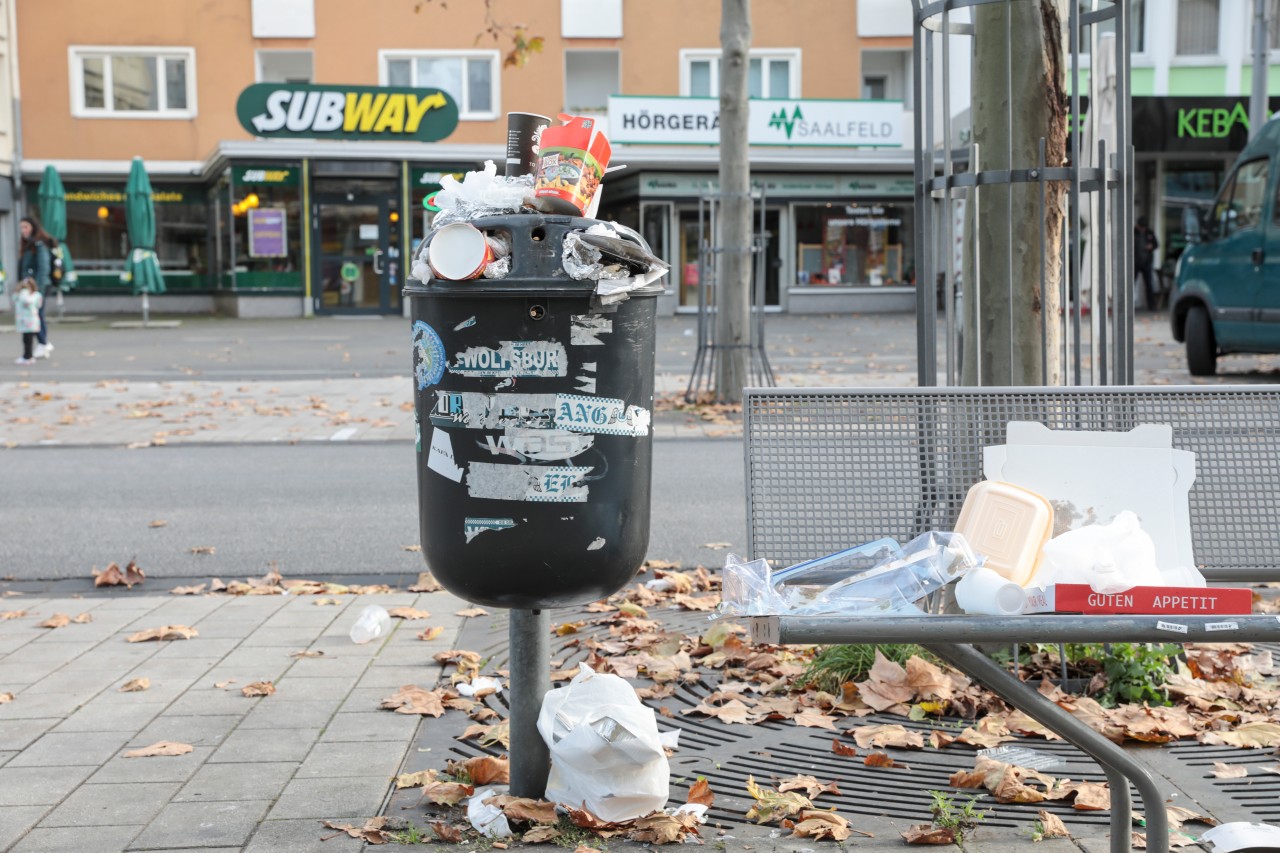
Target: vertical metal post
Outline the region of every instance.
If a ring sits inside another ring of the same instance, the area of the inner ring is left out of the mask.
[[[1082,352],[1081,332],[1082,310],[1081,266],[1082,260],[1080,233],[1080,139],[1078,120],[1080,113],[1079,91],[1080,85],[1079,61],[1080,35],[1079,9],[1077,3],[1071,2],[1069,10],[1069,34],[1071,99],[1069,132],[1071,145],[1071,172],[1066,239],[1069,259],[1066,272],[1069,280],[1068,292],[1072,295],[1072,303],[1069,308],[1074,336],[1073,364],[1076,384],[1082,384]],[[1098,310],[1105,310],[1105,306],[1093,306]]]
[[[926,183],[933,177],[932,122],[931,109],[926,107],[922,99],[923,92],[927,89],[931,92],[932,86],[925,87],[923,79],[927,74],[932,81],[932,38],[922,25],[917,8],[916,24],[913,30],[915,65],[915,120],[914,124],[916,177],[915,186],[915,217],[914,238],[916,262],[917,384],[924,387],[937,385],[936,354],[936,291],[932,276],[933,264],[930,260],[934,250],[926,242],[932,232],[929,226],[931,196]]]
[[[513,610],[509,614],[510,682],[510,713],[509,718],[510,744],[510,791],[513,796],[539,799],[544,796],[550,767],[549,751],[536,726],[544,697],[550,688],[550,619],[548,610]]]
[[[1267,118],[1268,51],[1269,43],[1268,0],[1254,0],[1253,29],[1253,45],[1252,80],[1249,114],[1249,140],[1253,139],[1261,129]]]

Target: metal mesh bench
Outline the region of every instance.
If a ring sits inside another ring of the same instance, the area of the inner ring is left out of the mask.
[[[1036,421],[1054,429],[1126,431],[1142,423],[1170,424],[1175,448],[1196,452],[1197,476],[1189,498],[1195,554],[1205,576],[1216,581],[1280,580],[1280,386],[1215,386],[1211,387],[801,389],[748,389],[744,407],[747,515],[750,556],[786,566],[887,535],[904,542],[928,530],[951,530],[969,487],[982,479],[982,447],[1004,443],[1008,421]],[[1227,634],[1205,628],[1222,617],[1177,617],[1187,633],[1169,633],[1154,616],[1075,616],[1050,614],[1009,619],[963,616],[929,616],[926,642],[918,619],[875,617],[755,617],[750,622],[756,640],[777,643],[919,643],[1093,757],[1106,771],[1112,792],[1111,851],[1130,851],[1131,781],[1147,807],[1148,850],[1165,853],[1169,846],[1164,793],[1148,770],[1111,742],[988,660],[971,643],[1004,641],[1067,642],[1274,641],[1280,638],[1280,621],[1271,616],[1229,617],[1238,627]]]

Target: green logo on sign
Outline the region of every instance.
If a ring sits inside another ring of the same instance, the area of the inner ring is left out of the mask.
[[[790,118],[787,117],[785,107],[780,108],[776,113],[771,114],[768,126],[771,128],[784,128],[788,139],[790,139],[794,128],[797,123],[803,119],[803,115],[799,106],[796,105]]]
[[[237,99],[236,112],[241,125],[252,135],[262,137],[341,139],[438,141],[452,133],[458,122],[458,109],[454,100],[441,89],[260,83],[247,87]]]
[[[1238,103],[1230,110],[1219,108],[1198,108],[1180,109],[1178,113],[1178,136],[1184,138],[1223,138],[1228,136],[1238,123],[1247,131],[1249,127],[1249,117],[1243,103]]]
[[[340,269],[340,276],[344,282],[353,283],[360,277],[360,267],[356,264],[352,262],[345,262]]]

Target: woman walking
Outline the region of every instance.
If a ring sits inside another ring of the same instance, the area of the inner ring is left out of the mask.
[[[39,294],[46,295],[51,291],[52,282],[53,255],[50,248],[56,243],[51,236],[30,216],[21,218],[20,229],[22,240],[18,276],[18,281],[34,280]],[[54,348],[49,341],[42,298],[39,305],[39,328],[37,332],[37,343],[34,353],[34,358],[47,358]]]

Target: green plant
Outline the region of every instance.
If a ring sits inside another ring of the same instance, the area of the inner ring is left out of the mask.
[[[977,810],[977,804],[982,795],[974,795],[959,808],[953,798],[944,792],[935,790],[926,791],[933,799],[931,810],[935,826],[952,830],[956,845],[963,850],[966,837],[971,833],[986,816],[986,810]]]
[[[1106,686],[1097,697],[1100,704],[1109,707],[1124,703],[1163,705],[1170,704],[1164,685],[1167,678],[1174,670],[1170,660],[1181,652],[1181,647],[1175,644],[1151,644],[1117,643],[1107,647],[1100,644],[1067,644],[1067,661],[1084,672],[1101,672],[1106,680]]]
[[[413,844],[426,843],[432,836],[429,830],[423,830],[410,821],[404,830],[400,832],[392,834],[392,838],[399,844]]]
[[[801,677],[801,683],[813,683],[818,689],[832,693],[839,693],[843,683],[864,679],[874,663],[876,647],[887,660],[902,664],[914,655],[930,660],[935,660],[926,650],[914,644],[876,645],[839,645],[826,647],[816,654]]]
[[[586,829],[576,825],[566,816],[562,816],[555,827],[561,833],[553,842],[561,847],[573,850],[581,846],[595,847],[607,851],[606,843]]]

